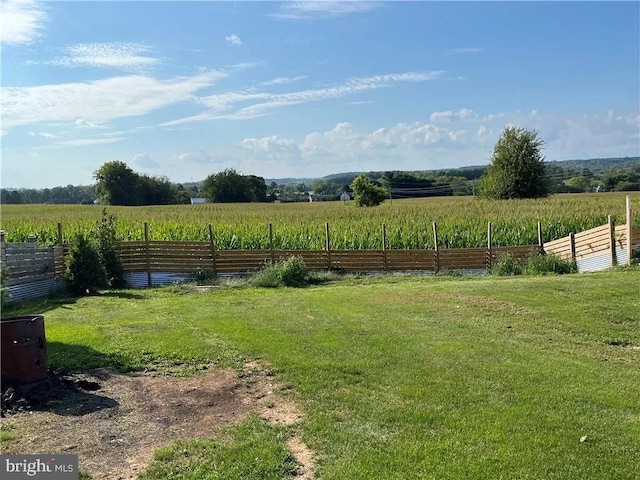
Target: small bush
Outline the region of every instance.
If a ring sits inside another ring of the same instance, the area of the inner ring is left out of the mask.
[[[304,260],[300,257],[290,257],[289,259],[273,264],[269,264],[257,273],[252,279],[252,283],[254,286],[274,288],[283,286],[292,287],[303,287],[309,283],[309,275]]]
[[[491,273],[495,275],[502,276],[507,276],[520,275],[524,272],[523,264],[511,254],[506,254],[498,257],[493,265],[491,269]]]
[[[544,255],[535,255],[525,259],[519,260],[508,253],[499,257],[491,269],[491,273],[498,276],[529,275],[566,274],[577,272],[577,266],[575,262],[565,260],[554,254]]]
[[[84,235],[78,235],[73,243],[65,260],[66,266],[65,277],[69,291],[73,294],[94,294],[99,289],[106,288],[108,285],[106,272],[100,258],[98,251]]]
[[[116,219],[115,215],[108,215],[105,207],[102,212],[102,218],[97,224],[95,230],[95,235],[97,242],[97,251],[106,272],[108,286],[111,288],[121,288],[126,285],[125,278],[124,269],[117,252],[119,246],[119,242],[116,232]]]
[[[554,254],[550,254],[546,255],[536,255],[528,258],[525,267],[524,273],[530,275],[545,275],[549,273],[554,274],[568,274],[577,272],[577,267],[576,263],[569,260],[565,260]]]

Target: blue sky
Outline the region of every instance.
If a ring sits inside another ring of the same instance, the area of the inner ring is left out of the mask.
[[[2,0],[2,187],[40,187],[93,184],[92,173],[106,161],[121,160],[140,173],[166,176],[175,182],[198,181],[227,167],[265,177],[313,177],[347,171],[435,169],[488,163],[493,145],[507,123],[540,130],[548,160],[640,155],[640,4],[636,2],[224,2],[45,2]]]

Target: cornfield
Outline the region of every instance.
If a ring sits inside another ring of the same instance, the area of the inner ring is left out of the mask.
[[[330,224],[331,248],[336,249],[382,249],[382,224],[386,225],[387,249],[417,249],[434,247],[433,222],[437,223],[439,248],[481,247],[487,245],[487,223],[492,222],[492,242],[496,247],[537,244],[537,221],[542,223],[544,242],[607,223],[607,215],[612,215],[617,225],[625,223],[625,194],[556,195],[547,199],[499,201],[483,200],[467,197],[449,197],[387,201],[382,206],[366,209],[339,202],[325,202],[297,204],[219,204],[130,207],[107,207],[107,213],[116,215],[118,235],[123,241],[144,240],[144,221],[149,223],[150,240],[210,241],[208,224],[212,225],[216,247],[220,249],[265,249],[270,247],[269,224],[273,225],[273,247],[277,249],[323,249],[325,245],[325,222]],[[63,223],[64,241],[71,241],[76,234],[90,231],[101,216],[103,207],[80,205],[3,205],[0,228],[6,232],[6,241],[13,242],[26,241],[30,235],[36,235],[39,244],[53,244],[57,242],[57,222]],[[640,227],[640,195],[633,193],[634,225]]]

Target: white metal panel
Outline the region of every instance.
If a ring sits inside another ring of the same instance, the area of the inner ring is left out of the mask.
[[[63,278],[57,277],[52,277],[51,278],[25,283],[18,285],[12,285],[7,287],[9,294],[9,303],[18,302],[26,300],[45,297],[61,290],[65,287]]]

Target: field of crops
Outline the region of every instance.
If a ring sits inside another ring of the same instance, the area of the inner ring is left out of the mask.
[[[493,223],[493,243],[497,246],[537,244],[537,222],[541,220],[545,242],[606,223],[608,215],[612,215],[617,224],[625,223],[625,194],[612,193],[560,195],[538,200],[489,201],[465,197],[449,197],[388,201],[376,208],[359,208],[339,202],[284,204],[216,204],[137,207],[107,207],[108,213],[116,216],[119,235],[124,240],[140,240],[144,238],[144,222],[149,222],[151,240],[209,240],[209,223],[213,227],[215,242],[219,249],[256,249],[269,247],[269,222],[273,225],[274,247],[280,249],[323,249],[325,244],[325,221],[330,223],[332,249],[378,249],[382,247],[382,223],[386,224],[388,249],[434,248],[432,222],[437,222],[440,249],[486,246],[488,221]],[[35,234],[42,245],[56,243],[58,221],[63,223],[65,241],[70,241],[76,233],[90,231],[101,216],[103,207],[76,205],[3,205],[0,227],[6,234],[7,241],[26,241],[29,235]],[[633,192],[634,226],[640,226],[640,194]]]

